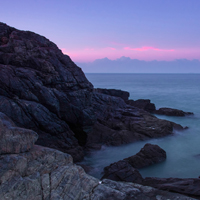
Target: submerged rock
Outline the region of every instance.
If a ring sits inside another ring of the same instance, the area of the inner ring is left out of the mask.
[[[154,113],[157,114],[171,116],[181,116],[192,115],[195,113],[189,112],[185,112],[181,110],[170,108],[160,108],[160,109],[155,111]]]

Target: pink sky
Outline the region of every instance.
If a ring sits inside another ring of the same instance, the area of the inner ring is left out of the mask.
[[[145,61],[156,60],[164,60],[168,61],[177,59],[181,59],[185,58],[190,60],[195,59],[200,59],[200,48],[182,48],[172,49],[174,48],[165,49],[156,47],[148,46],[135,47],[127,46],[116,47],[116,44],[115,47],[110,46],[108,47],[101,48],[87,47],[83,49],[76,49],[72,51],[65,48],[61,48],[62,52],[65,54],[69,55],[73,61],[78,62],[91,62],[97,59],[101,59],[106,57],[109,59],[114,60],[123,56],[129,57],[132,59],[147,60]]]

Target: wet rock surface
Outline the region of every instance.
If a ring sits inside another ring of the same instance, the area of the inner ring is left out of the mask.
[[[161,108],[153,112],[156,114],[171,116],[183,116],[192,115],[195,113],[189,112],[185,112],[181,110],[170,108]]]

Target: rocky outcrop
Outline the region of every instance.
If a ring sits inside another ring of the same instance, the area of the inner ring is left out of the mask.
[[[84,148],[90,149],[93,148],[98,149],[103,145],[117,145],[129,143],[134,141],[147,139],[172,134],[174,128],[178,128],[182,129],[182,127],[174,123],[159,119],[140,109],[133,106],[128,105],[123,101],[128,99],[129,93],[118,90],[94,89],[92,85],[86,78],[82,70],[73,63],[70,58],[59,50],[56,45],[44,37],[29,31],[21,31],[8,26],[4,23],[0,23],[0,112],[4,113],[13,120],[18,127],[30,129],[38,133],[39,137],[36,144],[52,148],[71,154],[76,162],[80,160],[84,157]]]
[[[155,138],[162,137],[167,135],[172,134],[174,128],[177,129],[184,129],[181,126],[169,121],[159,119],[145,111],[136,107],[130,106],[125,103],[121,98],[113,97],[103,94],[98,93],[94,93],[93,98],[93,109],[97,115],[97,121],[94,125],[92,131],[88,133],[86,146],[89,148],[101,149],[100,148],[102,144],[110,146],[110,145],[115,146],[141,140],[146,140],[151,138]]]
[[[163,190],[180,193],[190,196],[194,197],[195,198],[200,199],[200,179],[198,178],[184,178],[186,179],[180,178],[162,178],[148,177],[144,179],[143,184],[144,185],[150,186]]]
[[[189,112],[185,112],[181,110],[171,108],[167,108],[163,107],[165,108],[161,108],[153,112],[156,114],[162,115],[173,116],[181,116],[192,115],[195,113]]]
[[[104,174],[102,178],[100,179],[108,179],[116,181],[121,181],[137,183],[142,183],[143,179],[141,175],[138,170],[132,167],[128,162],[124,160],[120,160],[120,161],[113,163],[110,165],[104,168]]]
[[[154,112],[156,109],[155,104],[151,103],[152,102],[148,99],[140,99],[136,100],[126,100],[126,102],[127,104],[132,106],[137,107],[151,113],[155,113]]]
[[[115,182],[108,180],[99,181],[99,180],[86,174],[82,168],[73,164],[72,157],[68,154],[56,150],[36,145],[26,149],[26,153],[22,147],[22,152],[15,152],[11,151],[6,154],[0,153],[0,200],[28,200],[26,199],[34,200],[61,200],[59,199],[68,200],[94,200],[115,199],[126,200],[134,198],[139,200],[144,199],[155,200],[159,195],[159,198],[166,199],[170,198],[174,200],[180,198],[187,200],[193,200],[182,195],[165,192],[154,189],[153,188],[131,183]],[[21,128],[16,127],[15,125],[8,117],[1,113],[0,118],[1,123],[0,129],[3,128],[1,136],[4,132],[7,137],[7,145],[13,145],[13,139],[19,134],[21,137]],[[24,136],[26,141],[19,140],[21,147],[27,145],[29,146],[30,141]],[[23,133],[32,134],[38,136],[32,131],[23,129]],[[35,140],[35,137],[33,137],[32,144]],[[13,132],[10,130],[14,128]]]
[[[153,164],[159,163],[165,161],[166,159],[166,152],[161,148],[157,145],[155,145],[147,143],[137,154],[130,157],[123,159],[127,161],[133,167],[138,169],[141,168],[149,166]]]
[[[74,158],[78,160],[83,157],[83,152],[81,146],[86,140],[86,131],[91,127],[95,120],[94,114],[90,108],[93,86],[86,78],[81,69],[75,65],[67,55],[62,54],[55,44],[44,37],[28,31],[20,31],[0,22],[0,111],[5,113],[20,127],[28,128],[36,131],[39,135],[38,144],[55,148],[72,154]]]
[[[96,88],[95,87],[94,92],[96,92],[109,95],[111,96],[118,97],[122,98],[124,101],[128,100],[129,96],[130,96],[129,92],[115,89],[106,89]]]

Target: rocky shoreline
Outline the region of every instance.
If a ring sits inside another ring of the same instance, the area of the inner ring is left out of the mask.
[[[84,158],[85,152],[95,149],[100,149],[102,145],[115,146],[152,138],[157,138],[173,134],[173,129],[184,130],[181,125],[165,120],[159,119],[150,113],[154,108],[153,104],[145,100],[134,101],[128,99],[129,93],[124,91],[116,90],[94,89],[92,84],[88,81],[80,68],[76,66],[70,58],[59,50],[56,45],[44,37],[29,31],[21,31],[0,22],[0,117],[1,121],[0,174],[0,196],[4,199],[124,199],[131,199],[134,195],[134,199],[158,199],[157,197],[164,199],[192,199],[180,195],[162,191],[133,183],[123,183],[106,180],[102,182],[86,174],[82,168],[73,164],[72,159],[76,162]]]

